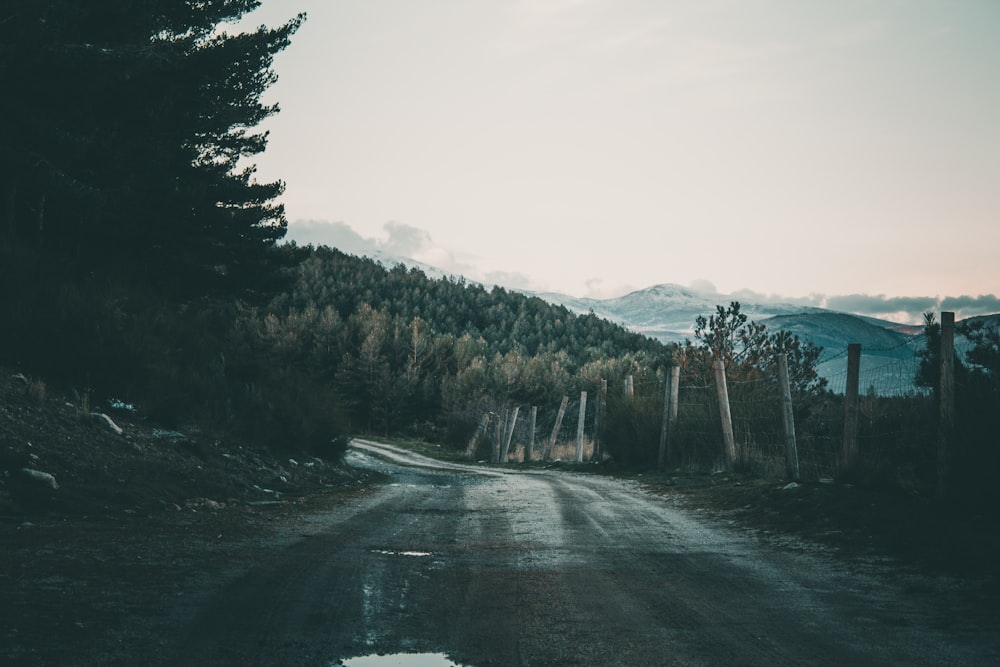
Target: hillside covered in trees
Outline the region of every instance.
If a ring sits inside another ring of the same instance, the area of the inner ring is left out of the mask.
[[[386,267],[332,250],[278,246],[286,227],[279,183],[256,182],[252,159],[266,148],[267,137],[258,124],[279,109],[260,100],[277,77],[271,68],[274,55],[288,46],[304,14],[280,26],[233,34],[231,26],[260,3],[255,0],[222,0],[204,3],[45,0],[7,3],[0,12],[0,84],[9,96],[0,110],[0,301],[7,324],[0,333],[0,362],[72,389],[83,400],[112,399],[138,405],[164,423],[199,422],[236,430],[252,441],[283,448],[339,451],[338,438],[358,431],[432,436],[458,442],[466,437],[475,412],[506,402],[558,400],[584,377],[610,365],[655,368],[666,360],[665,347],[591,315],[580,317],[538,299],[452,280],[431,280],[417,271]]]
[[[85,391],[139,405],[164,423],[201,422],[231,427],[267,446],[329,452],[330,441],[350,433],[402,434],[441,439],[463,447],[480,416],[504,403],[558,403],[562,395],[580,390],[581,382],[648,368],[654,371],[668,362],[669,348],[594,316],[577,316],[532,296],[446,279],[430,279],[420,272],[400,266],[388,269],[369,259],[346,255],[336,250],[287,247],[275,248],[275,263],[283,266],[285,288],[266,300],[221,299],[217,296],[173,301],[142,285],[112,285],[100,290],[42,281],[7,294],[7,305],[24,313],[4,338],[8,362]],[[57,312],[42,304],[57,302]]]
[[[266,339],[278,365],[301,364],[304,371],[334,390],[353,430],[441,437],[457,446],[469,437],[468,428],[486,412],[499,409],[502,404],[557,404],[563,394],[578,392],[582,383],[647,367],[654,369],[668,362],[667,347],[592,315],[576,316],[562,307],[498,287],[491,290],[455,279],[429,279],[420,271],[399,266],[387,269],[374,262],[324,248],[291,251],[303,257],[292,288],[275,298],[268,307],[244,313],[240,323],[251,339]]]

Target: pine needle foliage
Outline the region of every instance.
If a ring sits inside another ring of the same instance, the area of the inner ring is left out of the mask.
[[[262,103],[261,95],[277,78],[271,68],[273,56],[286,47],[305,16],[296,17],[277,28],[230,35],[225,28],[260,4],[254,0],[210,0],[202,2],[171,0],[7,0],[0,9],[0,89],[5,90],[0,119],[0,244],[31,248],[43,262],[68,266],[75,276],[103,275],[147,282],[173,293],[203,293],[207,287],[254,283],[275,241],[284,235],[286,223],[282,206],[274,202],[284,184],[256,182],[251,159],[265,149],[267,137],[258,124],[279,109]]]

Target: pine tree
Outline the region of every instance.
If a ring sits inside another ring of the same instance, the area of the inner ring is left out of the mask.
[[[261,95],[276,80],[270,64],[305,18],[302,14],[278,28],[231,35],[223,29],[259,5],[258,0],[91,0],[85,3],[59,0],[6,0],[0,12],[0,86],[8,95],[0,110],[0,186],[3,192],[0,233],[3,244],[35,248],[46,258],[71,263],[78,271],[122,273],[177,288],[198,290],[226,282],[244,285],[286,229],[284,210],[276,201],[284,183],[258,183],[246,161],[264,150],[268,136],[255,128],[278,108],[262,104]]]
[[[729,376],[743,381],[754,380],[775,375],[776,354],[786,354],[792,388],[795,392],[816,393],[826,388],[827,380],[819,376],[816,368],[823,348],[786,331],[768,332],[766,326],[749,320],[746,314],[742,312],[740,303],[734,301],[726,308],[720,305],[716,306],[716,313],[708,318],[700,316],[696,319],[694,334],[700,345],[695,347],[689,341],[680,352],[686,371],[707,381],[711,377],[710,364],[720,358],[724,363]]]

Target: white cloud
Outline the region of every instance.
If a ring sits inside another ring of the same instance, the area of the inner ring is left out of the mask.
[[[381,249],[388,253],[405,257],[414,257],[432,245],[432,240],[428,232],[404,223],[391,221],[384,224],[383,228],[387,233],[387,240],[380,242]]]
[[[600,278],[591,278],[585,281],[585,291],[583,295],[585,298],[600,299],[606,299],[618,297],[640,289],[630,284],[624,283],[609,283]]]
[[[300,245],[312,244],[334,247],[351,254],[368,255],[375,253],[384,253],[404,258],[418,259],[434,251],[433,242],[428,232],[410,225],[393,221],[387,222],[384,226],[385,238],[365,238],[352,229],[347,223],[336,221],[308,220],[296,220],[289,224],[286,240],[293,241]],[[435,259],[444,259],[439,254]]]
[[[366,239],[357,234],[347,223],[316,220],[297,220],[289,224],[286,236],[286,241],[293,241],[299,245],[330,246],[348,253],[362,256],[369,255],[378,250],[378,243],[373,239]]]
[[[399,260],[411,260],[431,266],[449,274],[460,275],[476,282],[483,279],[480,271],[469,261],[458,256],[455,252],[434,244],[433,239],[427,231],[407,224],[393,221],[382,225],[386,235],[382,238],[364,238],[345,223],[315,220],[297,220],[289,224],[286,240],[293,241],[299,245],[330,246],[352,255],[372,257],[376,259]]]
[[[711,282],[705,279],[696,279],[688,286],[694,291],[701,294],[712,295],[718,294],[718,291],[715,285]]]
[[[491,268],[486,265],[484,258],[460,254],[435,244],[427,231],[404,223],[389,222],[384,225],[385,238],[364,238],[345,223],[313,220],[298,220],[290,223],[287,238],[299,244],[327,245],[355,255],[392,260],[412,260],[474,282],[539,292],[558,291],[522,272]],[[925,312],[954,311],[958,320],[974,316],[1000,313],[1000,297],[990,294],[975,296],[964,295],[951,297],[929,296],[892,297],[881,294],[865,294],[827,295],[814,293],[801,297],[789,297],[776,294],[766,294],[745,287],[728,294],[720,294],[714,283],[702,278],[691,281],[689,288],[699,294],[754,303],[782,303],[824,308],[906,324],[920,324]],[[625,283],[611,283],[597,276],[585,280],[585,297],[597,299],[613,298],[651,285],[636,286]]]
[[[432,246],[426,248],[415,256],[413,258],[419,261],[442,270],[446,273],[460,275],[472,280],[480,280],[479,273],[474,265],[462,259],[450,250],[437,246]]]
[[[542,286],[527,275],[517,272],[495,271],[491,271],[484,274],[482,282],[491,285],[499,285],[506,288],[522,290],[537,291],[545,291]]]

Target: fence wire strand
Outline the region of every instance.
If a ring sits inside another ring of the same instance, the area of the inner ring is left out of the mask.
[[[741,471],[768,476],[785,475],[788,440],[785,427],[781,389],[775,376],[744,378],[727,376],[727,390],[737,460],[727,461],[719,388],[711,378],[681,373],[676,417],[670,430],[670,469],[719,470],[730,465]],[[926,478],[934,463],[935,413],[932,392],[915,384],[923,362],[922,337],[916,336],[893,346],[863,349],[859,368],[857,449],[874,467],[900,479]],[[666,378],[661,374],[609,380],[603,406],[599,383],[587,388],[583,438],[584,461],[600,451],[617,459],[654,462],[667,433],[663,422]],[[830,479],[843,472],[847,381],[847,349],[824,356],[816,363],[827,383],[823,391],[793,392],[793,412],[800,479],[807,481]],[[527,442],[534,441],[532,459],[540,460],[547,451],[550,459],[574,459],[579,430],[580,394],[571,395],[552,443],[560,403],[538,406],[534,434],[529,429],[530,406],[522,405],[511,437],[510,460],[523,460]],[[505,429],[496,425],[514,406],[494,407],[488,431],[488,438],[504,437]]]

